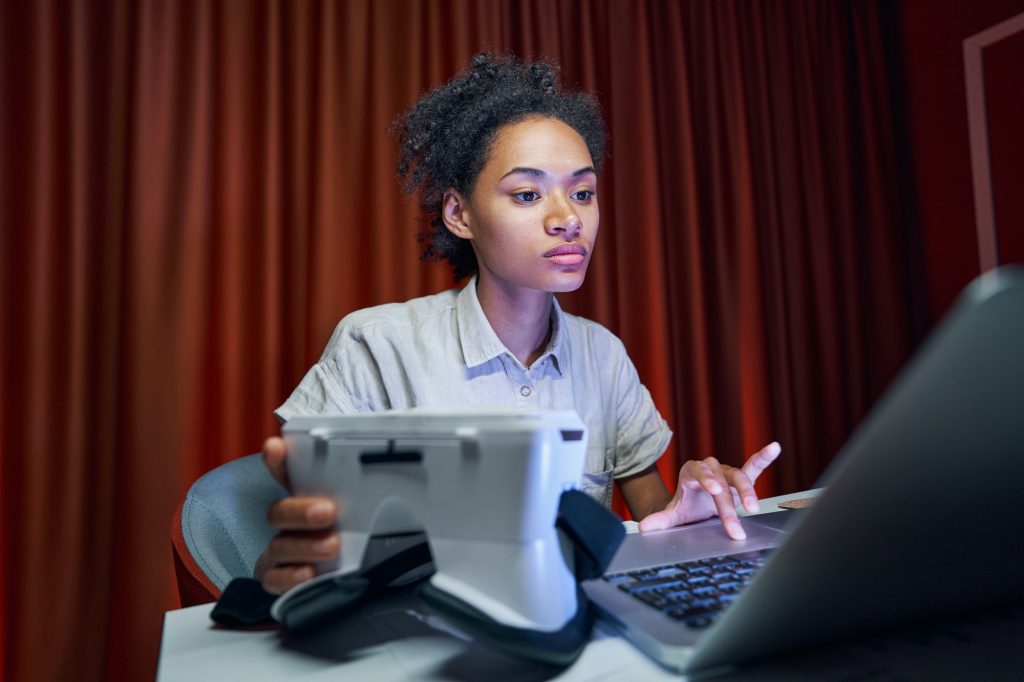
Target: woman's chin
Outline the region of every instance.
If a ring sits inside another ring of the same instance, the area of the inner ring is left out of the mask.
[[[552,293],[566,293],[574,291],[578,289],[583,285],[585,279],[586,269],[585,267],[578,271],[570,273],[560,273],[553,280],[549,289]]]

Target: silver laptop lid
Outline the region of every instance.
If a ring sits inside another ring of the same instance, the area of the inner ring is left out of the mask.
[[[926,341],[841,450],[821,481],[829,487],[750,585],[693,647],[673,647],[663,630],[684,627],[663,617],[656,627],[638,627],[627,615],[624,630],[645,650],[670,667],[690,671],[728,666],[781,652],[941,615],[1024,601],[1024,582],[1015,578],[1016,568],[1024,563],[1024,544],[1018,540],[1018,464],[1024,457],[1024,269],[1006,267],[977,278],[963,293],[954,309]]]

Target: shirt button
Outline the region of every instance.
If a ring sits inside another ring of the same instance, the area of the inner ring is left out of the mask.
[[[531,392],[532,392],[530,387],[525,385],[521,387],[520,392],[522,396],[526,397],[530,396]]]

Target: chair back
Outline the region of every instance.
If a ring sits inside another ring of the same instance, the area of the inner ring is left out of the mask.
[[[274,501],[288,495],[287,491],[270,474],[263,463],[261,454],[257,453],[228,462],[206,473],[191,486],[171,524],[171,533],[176,579],[182,607],[216,601],[225,586],[235,577],[252,577],[256,562],[276,532],[266,521],[267,508]]]

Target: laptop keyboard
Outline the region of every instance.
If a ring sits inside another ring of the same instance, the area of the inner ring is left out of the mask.
[[[604,580],[643,602],[692,628],[705,628],[712,624],[720,613],[728,606],[767,560],[772,549],[760,550],[659,566],[646,569],[604,575]]]

